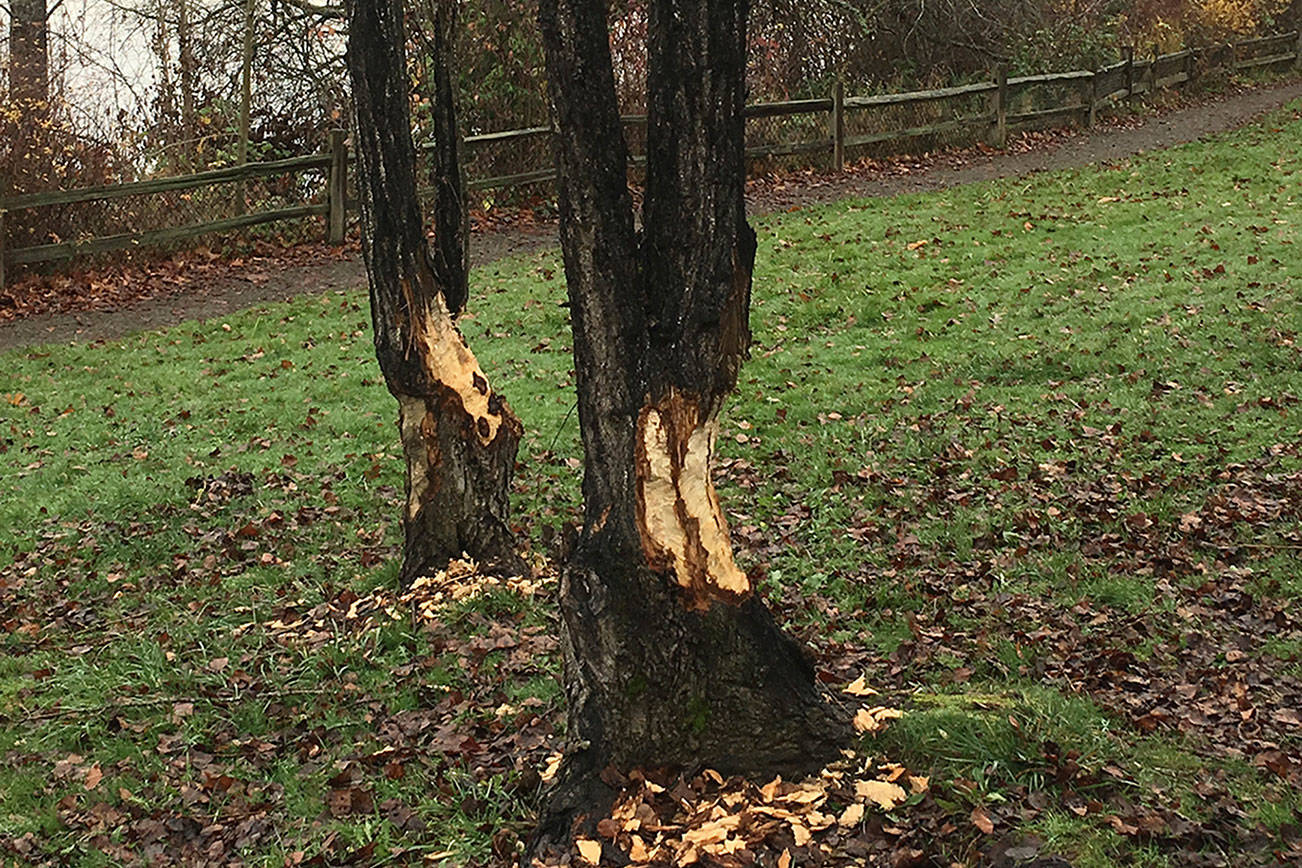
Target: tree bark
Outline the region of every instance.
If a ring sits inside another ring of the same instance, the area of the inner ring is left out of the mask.
[[[710,475],[719,410],[733,388],[749,343],[748,310],[756,239],[744,216],[743,126],[746,0],[655,0],[650,12],[647,179],[642,238],[635,234],[609,53],[604,0],[541,0],[540,13],[557,136],[562,244],[571,304],[581,427],[585,449],[585,527],[563,572],[561,600],[570,736],[576,749],[542,828],[544,838],[565,834],[568,821],[603,796],[595,773],[611,764],[624,771],[639,766],[713,767],[725,773],[794,773],[821,767],[848,738],[847,718],[822,695],[803,650],[780,630],[733,559],[728,527]]]
[[[10,35],[9,96],[11,101],[23,105],[25,112],[40,113],[48,112],[49,90],[48,28],[47,0],[10,0]]]
[[[361,0],[350,5],[347,57],[356,111],[358,184],[377,358],[389,389],[399,402],[399,425],[407,466],[403,580],[408,583],[463,554],[504,570],[520,567],[508,523],[508,497],[522,426],[502,396],[494,391],[454,322],[467,297],[466,222],[459,178],[448,170],[439,181],[455,194],[441,194],[436,217],[437,254],[431,257],[416,191],[416,158],[410,130],[409,84],[402,0]],[[455,164],[456,133],[450,86],[440,91],[449,103],[437,107],[439,166]],[[435,63],[451,63],[445,55]]]
[[[237,145],[237,165],[243,166],[247,163],[250,134],[252,70],[256,47],[254,30],[256,22],[257,0],[246,0],[244,12],[241,63],[241,87],[238,140]],[[236,184],[236,197],[235,208],[237,213],[242,214],[247,210],[248,203],[246,182],[242,179]]]
[[[183,141],[181,152],[183,165],[192,171],[196,167],[193,158],[196,151],[195,144],[190,140],[195,134],[198,124],[195,102],[197,91],[197,66],[194,50],[194,38],[190,15],[190,0],[176,0],[179,73],[179,85],[182,104],[180,135]]]

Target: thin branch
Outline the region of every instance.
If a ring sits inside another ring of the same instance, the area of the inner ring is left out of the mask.
[[[342,6],[315,3],[310,0],[279,0],[282,2],[309,14],[323,18],[338,19],[344,18],[344,10]]]

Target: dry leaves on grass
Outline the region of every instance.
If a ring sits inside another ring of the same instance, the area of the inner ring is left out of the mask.
[[[784,781],[780,776],[761,786],[740,777],[727,778],[709,769],[690,780],[658,778],[656,774],[634,771],[626,779],[608,769],[605,777],[622,783],[622,792],[608,816],[596,824],[597,838],[576,838],[575,846],[579,859],[587,864],[696,865],[808,864],[882,848],[881,821],[866,822],[883,811],[900,808],[929,789],[928,778],[912,775],[901,765],[865,758],[846,751],[846,757],[803,781]]]
[[[445,569],[433,575],[418,578],[406,592],[398,593],[385,589],[377,589],[362,597],[347,590],[333,600],[298,613],[292,605],[285,606],[279,617],[260,625],[252,621],[235,629],[236,635],[259,626],[269,631],[277,641],[286,644],[302,642],[312,645],[322,644],[342,628],[355,632],[363,632],[383,621],[399,621],[411,618],[427,624],[437,623],[449,606],[474,599],[494,590],[501,590],[526,598],[533,598],[546,592],[556,579],[554,573],[544,572],[535,577],[503,577],[482,573],[474,561],[454,560]]]

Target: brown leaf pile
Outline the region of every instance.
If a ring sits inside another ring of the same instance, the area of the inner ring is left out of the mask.
[[[624,777],[609,768],[602,777],[621,791],[608,816],[597,822],[594,835],[576,837],[573,851],[550,863],[539,859],[534,865],[560,864],[705,865],[739,868],[752,865],[907,864],[919,852],[911,845],[915,832],[896,824],[891,812],[916,806],[929,798],[930,781],[892,762],[863,757],[846,750],[844,759],[801,781],[787,781],[779,777],[761,785],[740,777],[727,778],[709,769],[689,779],[639,769]]]

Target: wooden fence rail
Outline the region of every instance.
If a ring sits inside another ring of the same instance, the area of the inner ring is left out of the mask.
[[[1009,128],[1027,127],[1068,118],[1087,128],[1095,122],[1097,111],[1120,101],[1191,82],[1215,67],[1239,71],[1290,64],[1302,67],[1302,33],[1294,31],[1217,46],[1138,58],[1130,48],[1119,63],[1092,71],[1071,71],[1009,78],[1003,69],[996,70],[991,81],[923,91],[865,96],[845,96],[843,84],[837,83],[830,98],[752,104],[745,108],[748,122],[808,118],[805,128],[821,130],[817,137],[747,146],[747,158],[762,159],[827,153],[834,169],[842,169],[849,153],[872,145],[967,132],[996,147],[1005,146]],[[51,261],[133,247],[164,244],[205,234],[227,232],[270,222],[325,216],[327,241],[342,244],[346,227],[348,154],[343,131],[333,131],[325,153],[129,183],[19,195],[0,199],[0,290],[4,287],[6,266]],[[325,175],[324,203],[297,205],[175,227],[56,242],[5,250],[5,223],[15,213],[33,209],[171,192],[307,172],[321,172]],[[856,133],[849,129],[858,115],[897,106],[932,107],[943,114],[927,123]],[[469,179],[472,190],[504,189],[555,181],[556,173],[550,164],[531,170]],[[546,140],[553,134],[552,128],[541,126],[466,136],[468,150]],[[966,100],[985,103],[976,112],[936,105]],[[624,116],[626,127],[645,127],[646,115]],[[1036,101],[1036,92],[1053,92],[1049,105]],[[645,166],[645,155],[632,153],[632,167]]]

